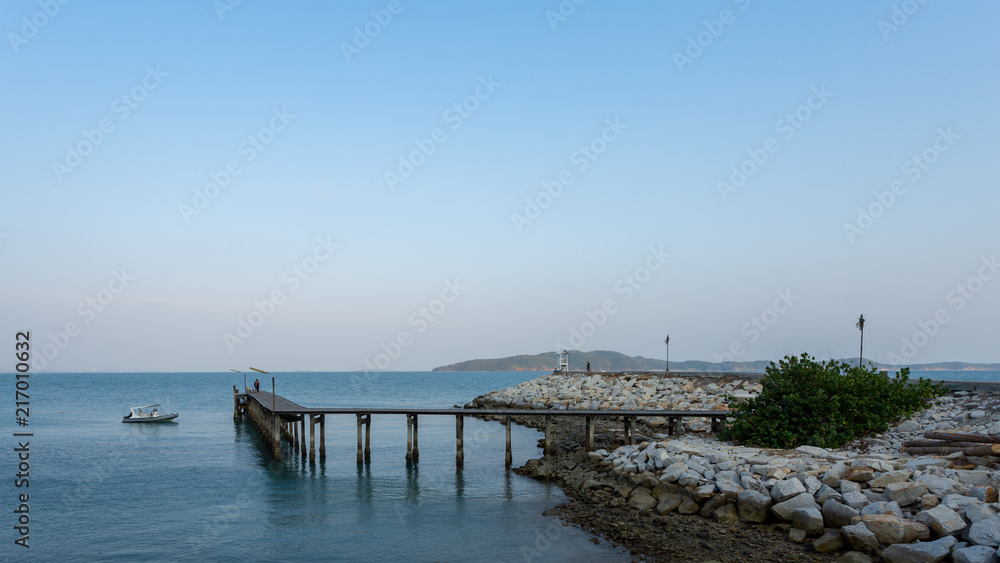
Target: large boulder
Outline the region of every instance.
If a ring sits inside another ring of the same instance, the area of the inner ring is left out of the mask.
[[[820,553],[830,553],[842,549],[844,545],[844,541],[840,532],[836,530],[831,530],[824,533],[817,539],[813,543],[814,549]]]
[[[976,544],[994,547],[1000,546],[1000,515],[991,518],[982,520],[971,525],[968,532],[968,540]]]
[[[923,495],[928,493],[928,489],[927,485],[923,483],[905,482],[891,483],[885,487],[885,495],[891,500],[896,502],[901,506],[906,506],[918,502]]]
[[[771,489],[771,498],[775,503],[779,503],[807,491],[802,481],[793,478],[775,482]]]
[[[860,515],[857,510],[830,498],[822,506],[822,512],[826,526],[839,528],[851,524],[854,517]]]
[[[908,470],[899,470],[880,474],[874,479],[868,482],[868,486],[874,488],[883,488],[892,483],[899,483],[907,481],[913,473]]]
[[[818,509],[819,505],[815,501],[812,496],[806,492],[803,492],[798,495],[790,498],[782,502],[775,504],[771,507],[771,512],[776,516],[783,521],[789,521],[795,509],[812,507]]]
[[[911,543],[919,538],[919,530],[903,519],[893,515],[881,514],[871,514],[855,517],[855,521],[863,523],[873,533],[880,543],[888,545],[900,543]]]
[[[952,556],[954,563],[995,563],[1000,562],[1000,557],[997,556],[997,550],[988,546],[973,546],[956,549],[952,552]]]
[[[656,507],[657,512],[661,514],[669,513],[679,507],[684,498],[677,494],[671,493],[663,493],[658,498],[658,503]]]
[[[957,512],[943,505],[940,505],[931,509],[922,511],[916,515],[916,519],[930,527],[938,537],[959,534],[966,526],[966,522]]]
[[[824,533],[825,528],[823,515],[818,508],[812,507],[796,508],[792,513],[792,527],[805,531],[808,536],[818,536]]]
[[[864,523],[858,522],[858,523],[842,527],[840,531],[844,538],[854,550],[862,552],[872,552],[880,547],[879,541],[869,528]]]
[[[937,563],[942,561],[950,554],[951,548],[958,542],[953,536],[946,536],[931,542],[919,542],[911,544],[895,544],[888,547],[882,552],[883,559],[888,563]]]
[[[628,505],[639,510],[649,510],[655,508],[658,504],[657,500],[644,488],[639,487],[635,490],[639,493],[634,492],[629,499]]]
[[[772,502],[769,495],[753,490],[745,490],[738,495],[737,504],[739,517],[742,521],[757,523],[763,523],[767,518],[768,512],[771,507]]]

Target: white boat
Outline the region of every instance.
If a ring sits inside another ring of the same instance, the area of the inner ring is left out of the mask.
[[[156,408],[161,404],[155,404],[139,407],[132,407],[130,413],[123,418],[122,423],[150,423],[170,421],[178,417],[178,413],[161,414]]]

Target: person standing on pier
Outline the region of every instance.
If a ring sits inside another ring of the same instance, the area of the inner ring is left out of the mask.
[[[255,379],[254,386],[255,392],[259,392],[259,385],[260,387],[259,379]]]

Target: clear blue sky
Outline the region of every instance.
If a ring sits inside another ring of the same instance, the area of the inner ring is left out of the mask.
[[[865,314],[865,357],[917,363],[951,360],[1000,362],[1000,283],[995,162],[1000,144],[997,104],[1000,6],[989,2],[844,2],[767,4],[754,0],[700,2],[368,2],[226,3],[200,2],[5,2],[0,17],[3,122],[0,138],[0,325],[12,351],[15,330],[31,330],[38,367],[47,371],[134,370],[215,371],[253,366],[276,370],[422,370],[466,359],[536,353],[569,346],[662,358],[669,333],[672,359],[774,359],[806,351],[824,359],[858,354],[857,315]]]

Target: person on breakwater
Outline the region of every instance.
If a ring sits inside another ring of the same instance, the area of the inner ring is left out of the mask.
[[[586,364],[586,371],[589,372],[591,371],[591,368],[589,360]]]
[[[259,385],[260,387],[259,379],[255,379],[254,386],[255,392],[259,392]]]

